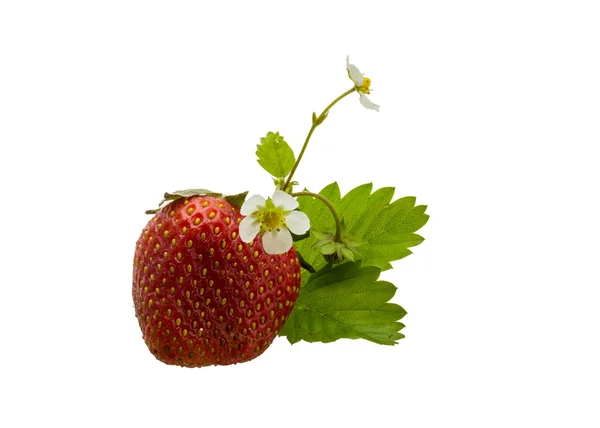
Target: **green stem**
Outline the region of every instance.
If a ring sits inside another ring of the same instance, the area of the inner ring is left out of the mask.
[[[315,120],[313,115],[313,122],[300,153],[282,189],[286,192],[290,184],[294,174],[303,156],[312,135],[317,126],[319,126],[325,119],[328,112],[335,104],[348,95],[356,91],[356,87],[353,87],[338,97],[328,105],[322,113]]]
[[[334,242],[342,242],[342,227],[340,218],[338,212],[328,199],[323,196],[319,194],[307,191],[298,192],[292,193],[292,197],[304,196],[308,196],[313,197],[320,200],[328,207],[332,214],[334,218],[336,225],[336,233],[334,238]]]

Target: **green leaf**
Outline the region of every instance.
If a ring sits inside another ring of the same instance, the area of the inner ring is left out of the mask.
[[[326,197],[338,211],[347,232],[361,242],[360,257],[354,257],[362,260],[362,266],[376,266],[384,270],[391,268],[391,262],[413,254],[409,248],[419,244],[425,239],[414,233],[427,223],[429,216],[425,214],[426,206],[422,205],[416,206],[416,197],[403,197],[391,203],[394,193],[394,187],[385,187],[372,192],[373,188],[372,184],[364,184],[350,191],[342,199],[337,183],[331,183],[319,193]],[[299,196],[298,200],[300,205],[299,210],[307,214],[311,223],[311,228],[320,231],[335,231],[335,223],[330,212],[322,202],[308,196]],[[319,242],[313,233],[309,238],[295,244],[297,249],[302,252],[307,262],[318,270],[326,264],[320,250],[314,246]]]
[[[256,155],[258,163],[268,172],[273,176],[277,178],[282,178],[288,175],[291,171],[295,162],[295,157],[293,151],[283,137],[276,133],[269,132],[266,137],[261,138],[261,143],[257,147]]]
[[[389,303],[397,288],[391,283],[378,280],[380,269],[374,266],[362,267],[357,261],[332,267],[328,265],[312,275],[302,288],[294,310],[279,334],[287,337],[292,344],[302,340],[310,342],[330,342],[343,338],[355,339],[360,338],[384,345],[392,345],[405,336],[399,332],[405,326],[398,321],[406,314],[405,310],[397,304]]]

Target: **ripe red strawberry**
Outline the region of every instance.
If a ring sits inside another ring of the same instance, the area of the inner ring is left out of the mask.
[[[147,224],[137,242],[133,273],[133,297],[136,313],[146,344],[155,357],[164,363],[190,367],[233,364],[250,360],[260,355],[272,342],[292,310],[300,289],[300,265],[294,248],[282,255],[269,255],[263,249],[260,238],[246,244],[239,238],[238,225],[242,218],[238,209],[225,200],[212,196],[195,196],[177,200],[162,208]]]

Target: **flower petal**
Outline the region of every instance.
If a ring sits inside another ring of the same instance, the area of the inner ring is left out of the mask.
[[[355,86],[361,87],[364,83],[364,78],[362,74],[358,68],[353,64],[349,64],[349,56],[347,56],[346,61],[348,74],[351,79],[355,84]]]
[[[297,208],[299,204],[292,196],[285,192],[280,190],[276,190],[273,195],[272,199],[275,206],[282,209],[286,211],[291,211]]]
[[[289,230],[285,228],[281,228],[280,230],[275,229],[264,234],[262,239],[263,247],[268,254],[281,254],[285,253],[291,249],[293,240]]]
[[[252,216],[248,216],[241,221],[239,225],[239,235],[243,242],[248,243],[254,239],[260,230],[260,223]]]
[[[309,230],[310,226],[310,222],[308,217],[305,213],[298,211],[293,211],[285,216],[285,221],[286,225],[292,233],[297,235],[301,235],[305,233]]]
[[[360,96],[360,102],[365,108],[374,110],[379,111],[380,106],[371,102],[365,95],[361,93]]]
[[[266,201],[262,196],[258,195],[254,195],[246,200],[242,206],[240,212],[241,214],[246,216],[258,210],[260,206],[265,206]]]

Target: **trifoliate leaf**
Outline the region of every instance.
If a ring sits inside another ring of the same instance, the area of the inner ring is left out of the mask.
[[[405,326],[398,321],[407,313],[398,305],[389,302],[396,292],[396,287],[391,283],[378,280],[380,269],[373,266],[361,267],[359,261],[335,266],[327,265],[318,272],[312,275],[302,288],[294,309],[279,335],[287,337],[292,344],[302,340],[310,342],[330,342],[343,338],[355,339],[362,338],[379,344],[392,345],[405,336],[398,332]]]
[[[362,260],[362,266],[377,266],[384,270],[391,268],[390,262],[407,256],[413,253],[408,249],[419,244],[425,239],[414,233],[428,221],[429,216],[425,213],[426,205],[415,206],[416,197],[403,197],[391,203],[395,188],[387,187],[379,189],[372,193],[372,184],[364,184],[350,191],[341,199],[338,183],[331,183],[319,193],[326,197],[338,211],[348,233],[362,243],[359,248],[360,255],[354,258]],[[335,232],[335,223],[331,214],[327,208],[321,201],[305,196],[298,197],[299,209],[309,217],[312,230]],[[314,246],[319,242],[313,233],[309,238],[296,244],[297,249],[302,252],[307,262],[318,270],[326,264],[320,250]]]
[[[291,171],[295,162],[295,157],[291,148],[281,135],[278,133],[269,132],[266,137],[261,138],[261,143],[257,147],[256,155],[258,163],[269,173],[276,178],[282,178],[288,175]]]

